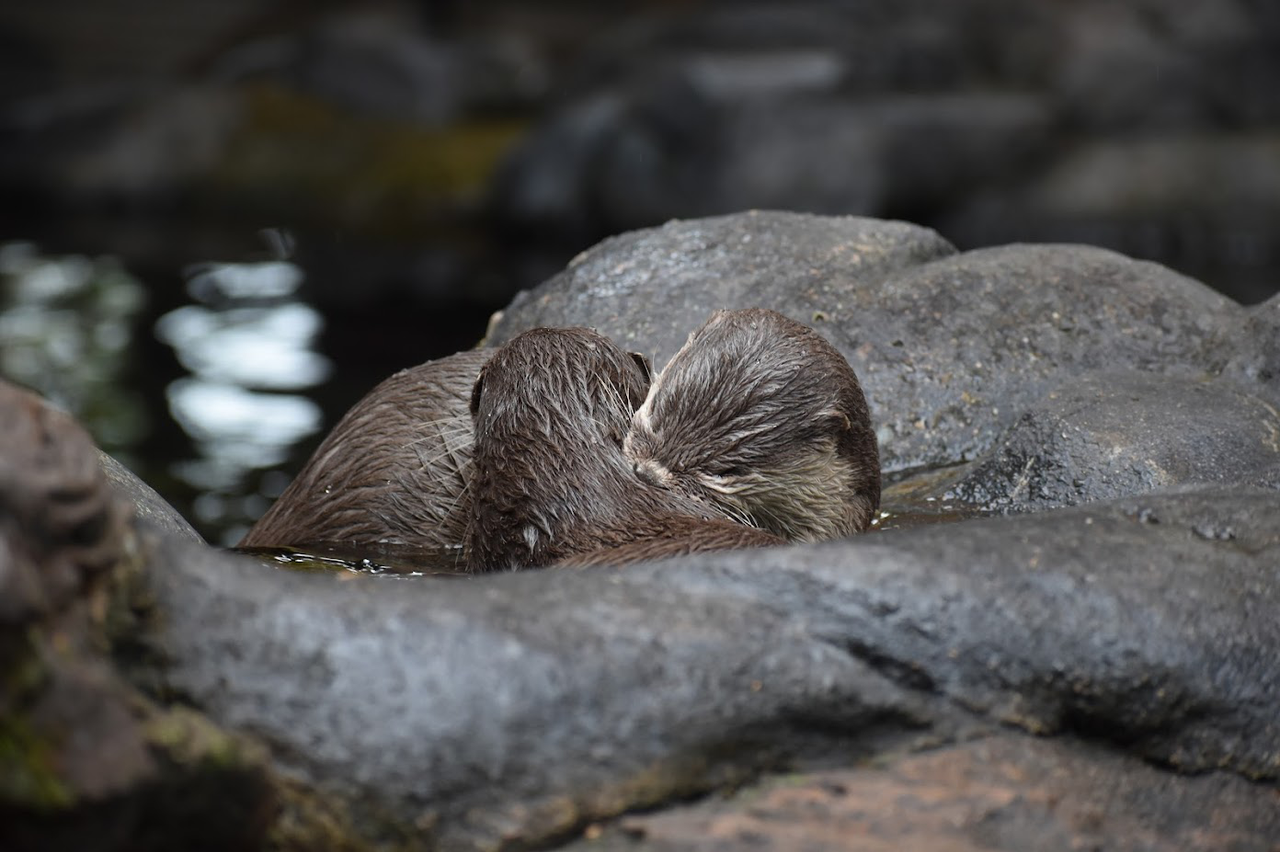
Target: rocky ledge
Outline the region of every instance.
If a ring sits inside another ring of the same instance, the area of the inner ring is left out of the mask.
[[[3,680],[0,743],[18,781],[0,786],[0,845],[11,848],[200,848],[499,849],[565,846],[580,849],[848,848],[852,840],[925,849],[1272,849],[1280,830],[1280,418],[1279,301],[1246,309],[1165,268],[1081,246],[1012,246],[960,254],[935,233],[901,223],[763,212],[671,224],[606,240],[494,319],[489,346],[536,325],[588,324],[661,364],[715,307],[773,307],[822,331],[861,375],[890,479],[879,529],[844,541],[687,557],[663,563],[452,578],[299,573],[205,546],[141,482],[85,474],[94,449],[74,425],[6,430],[0,493],[5,559],[0,577]],[[6,419],[41,424],[47,409],[21,395],[4,398]],[[75,485],[101,522],[69,523],[64,482]],[[125,524],[111,501],[140,510]],[[33,448],[63,447],[53,462]]]

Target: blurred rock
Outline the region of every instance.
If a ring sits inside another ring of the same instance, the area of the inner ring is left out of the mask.
[[[134,596],[141,555],[131,520],[132,507],[109,483],[90,439],[74,421],[31,394],[0,381],[0,639],[0,762],[0,844],[5,850],[51,852],[58,850],[160,850],[179,846],[203,849],[243,848],[261,843],[275,803],[262,748],[252,741],[221,730],[193,710],[158,706],[123,679],[136,620],[145,619],[151,598]]]
[[[585,54],[575,96],[547,119],[510,161],[492,197],[495,216],[512,230],[534,229],[571,246],[673,217],[722,213],[752,207],[903,218],[936,227],[965,248],[1023,240],[1090,242],[1174,265],[1245,301],[1259,301],[1280,287],[1280,247],[1264,224],[1278,217],[1271,178],[1280,168],[1280,149],[1272,144],[1280,103],[1272,85],[1280,27],[1275,15],[1254,4],[1179,0],[1029,6],[1005,0],[967,2],[752,4],[726,9],[708,4],[680,16],[623,24]],[[528,203],[547,172],[561,176],[555,210]],[[1045,186],[1089,187],[1095,195],[1087,208],[1067,206]],[[1240,241],[1243,234],[1256,245],[1248,256],[1219,248]],[[1099,150],[1113,150],[1110,180],[1100,173]],[[691,97],[706,104],[698,111],[679,106]],[[679,79],[692,96],[669,84]]]

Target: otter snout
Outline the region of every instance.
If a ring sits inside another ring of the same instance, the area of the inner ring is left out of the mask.
[[[660,465],[651,460],[636,461],[633,465],[633,469],[636,476],[645,482],[656,487],[667,488],[671,478],[670,473]]]

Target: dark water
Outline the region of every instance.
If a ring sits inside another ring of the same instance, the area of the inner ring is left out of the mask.
[[[397,312],[378,305],[317,307],[312,274],[293,254],[289,233],[268,229],[253,235],[260,247],[237,262],[198,261],[175,268],[156,267],[137,272],[115,257],[49,253],[32,242],[0,242],[0,376],[34,389],[77,417],[100,445],[164,495],[211,543],[232,546],[283,489],[334,421],[369,388],[396,370],[473,345],[482,336],[490,305],[480,303],[447,315],[443,310],[416,323],[425,335],[389,325],[397,314],[411,318],[431,311],[419,305]],[[429,333],[432,326],[447,325],[449,333]]]

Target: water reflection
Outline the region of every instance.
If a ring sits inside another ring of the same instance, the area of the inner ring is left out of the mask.
[[[106,451],[116,453],[133,446],[146,435],[148,420],[144,403],[137,395],[122,390],[124,377],[130,366],[132,331],[146,300],[144,287],[113,258],[91,258],[75,255],[55,258],[42,255],[34,244],[23,242],[0,243],[0,375],[35,390],[77,418]]]
[[[176,463],[173,473],[199,493],[193,507],[199,523],[225,530],[223,544],[234,544],[263,507],[261,497],[241,497],[256,490],[245,486],[250,474],[282,464],[296,443],[322,428],[322,411],[311,399],[296,393],[324,382],[332,365],[314,349],[324,321],[316,310],[299,300],[297,292],[304,278],[301,268],[285,260],[258,263],[206,264],[190,269],[186,289],[195,303],[178,307],[159,318],[154,329],[158,338],[174,348],[178,360],[191,374],[172,382],[165,391],[171,414],[192,440],[198,457]]]

